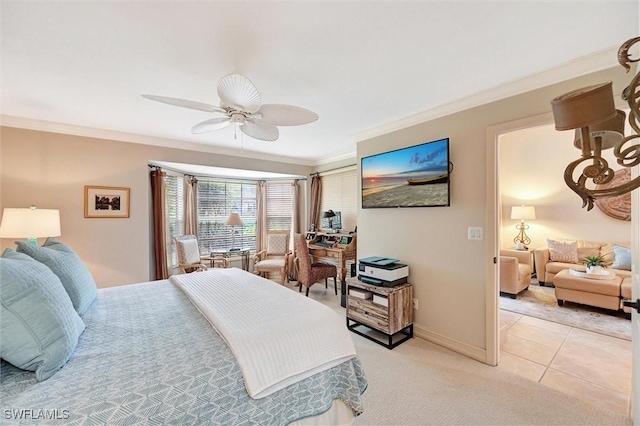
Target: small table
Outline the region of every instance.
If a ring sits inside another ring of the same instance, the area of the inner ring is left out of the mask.
[[[247,271],[249,270],[250,248],[242,248],[240,249],[216,249],[211,252],[210,257],[214,257],[219,256],[226,258],[233,256],[240,256],[242,261],[242,269]]]

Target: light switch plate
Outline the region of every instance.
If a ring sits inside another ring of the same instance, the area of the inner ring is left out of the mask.
[[[481,227],[468,227],[468,239],[471,240],[482,240],[483,238],[483,228]]]

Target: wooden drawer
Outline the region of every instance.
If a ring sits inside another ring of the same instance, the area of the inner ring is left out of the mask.
[[[340,253],[336,251],[326,251],[326,257],[338,258],[340,257]]]
[[[326,249],[318,249],[314,248],[309,250],[310,255],[313,256],[325,257],[327,256],[327,252]]]
[[[348,297],[347,302],[347,317],[385,333],[389,333],[388,311],[386,307],[376,305],[366,300]]]

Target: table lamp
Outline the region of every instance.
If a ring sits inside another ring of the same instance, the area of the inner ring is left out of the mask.
[[[29,243],[37,246],[37,238],[52,237],[56,237],[61,235],[60,220],[59,209],[38,209],[33,205],[29,208],[5,208],[3,212],[2,221],[0,224],[0,238],[26,238]]]
[[[530,238],[526,235],[525,230],[530,227],[523,221],[527,220],[531,220],[536,218],[535,213],[535,206],[528,206],[522,205],[520,206],[513,206],[511,210],[511,219],[520,220],[520,223],[515,226],[519,231],[518,235],[514,239],[514,243],[516,243],[516,248],[522,250],[527,245],[531,243]]]
[[[239,250],[239,248],[235,248],[235,227],[238,226],[242,226],[244,225],[242,220],[237,212],[232,212],[229,216],[227,220],[226,225],[232,226],[232,232],[231,230],[232,240],[232,246],[231,251],[235,251]]]

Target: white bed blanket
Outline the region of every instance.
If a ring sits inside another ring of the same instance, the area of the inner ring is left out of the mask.
[[[342,317],[331,309],[290,289],[271,281],[237,268],[219,268],[201,272],[171,276],[170,281],[183,291],[195,306],[207,319],[228,344],[238,361],[249,396],[255,399],[263,398],[291,384],[337,365],[356,356],[355,348]]]

